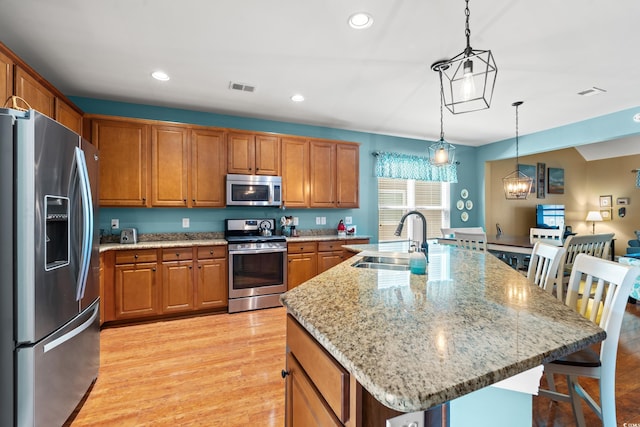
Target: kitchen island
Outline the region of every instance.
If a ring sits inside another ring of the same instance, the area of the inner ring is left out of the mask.
[[[413,275],[408,272],[357,268],[352,265],[362,257],[356,256],[284,294],[281,299],[289,314],[291,324],[299,325],[344,371],[343,380],[351,383],[350,394],[362,386],[364,397],[369,396],[396,413],[407,413],[434,408],[605,339],[604,331],[559,302],[554,297],[531,285],[522,274],[510,268],[495,257],[444,245],[432,244],[429,250],[428,275]],[[353,418],[359,417],[357,402],[346,414],[338,415],[339,424],[354,425]],[[351,249],[385,251],[385,245],[362,245]],[[531,412],[523,414],[530,421]],[[479,419],[475,425],[485,425]]]

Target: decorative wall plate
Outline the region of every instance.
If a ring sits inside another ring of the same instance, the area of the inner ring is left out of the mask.
[[[467,200],[465,205],[467,210],[471,210],[473,207],[473,202],[471,200]]]
[[[469,195],[468,190],[466,189],[462,189],[460,194],[463,199],[467,199]]]
[[[456,204],[457,209],[459,210],[463,210],[465,206],[465,204],[463,200],[458,200]]]
[[[462,212],[461,215],[461,219],[463,222],[467,222],[469,218],[469,216],[467,212]]]

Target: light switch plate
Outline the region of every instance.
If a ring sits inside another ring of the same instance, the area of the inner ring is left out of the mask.
[[[183,218],[182,221],[182,228],[189,228],[190,226],[190,219],[188,218]]]
[[[353,221],[351,216],[346,216],[344,220],[344,223],[347,225],[352,224],[352,220]]]
[[[326,217],[321,217],[321,223],[322,225],[326,225]]]
[[[119,229],[119,219],[111,219],[111,228],[114,229]]]
[[[321,223],[321,217],[316,217],[316,225],[320,225]]]

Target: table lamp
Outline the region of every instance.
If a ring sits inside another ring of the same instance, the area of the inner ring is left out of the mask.
[[[585,220],[586,221],[591,221],[592,223],[592,234],[595,234],[595,222],[598,221],[603,221],[603,219],[599,211],[589,211]]]

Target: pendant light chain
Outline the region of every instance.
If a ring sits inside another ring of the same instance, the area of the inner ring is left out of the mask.
[[[443,119],[443,104],[442,93],[444,92],[442,78],[442,72],[441,70],[439,71],[440,77],[440,99],[441,97],[440,104],[440,141],[444,141]]]
[[[465,30],[465,34],[467,42],[467,47],[466,45],[465,53],[468,57],[472,50],[470,46],[470,28],[469,23],[470,13],[469,4],[469,0],[465,0],[466,2],[465,13],[466,19]]]
[[[516,122],[515,120],[516,128],[516,166],[519,171],[519,136],[518,131],[519,125],[518,127],[519,122],[519,118],[518,109],[520,104],[518,103],[514,103],[514,104],[516,108]]]

